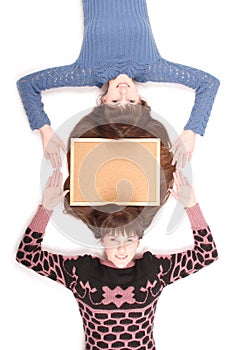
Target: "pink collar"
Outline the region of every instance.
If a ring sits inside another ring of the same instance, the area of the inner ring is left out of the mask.
[[[107,260],[100,258],[99,259],[101,264],[106,266],[109,267],[117,269],[125,269],[130,268],[134,266],[135,266],[135,260],[132,260],[126,267],[122,268],[120,268],[115,265],[111,262]]]

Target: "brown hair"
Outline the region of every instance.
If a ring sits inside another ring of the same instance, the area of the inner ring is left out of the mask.
[[[175,167],[171,165],[172,161],[172,154],[170,153],[171,143],[166,129],[162,123],[151,117],[150,108],[139,105],[128,105],[124,107],[113,107],[103,104],[94,108],[91,113],[81,119],[70,133],[67,156],[68,170],[70,175],[70,139],[83,137],[92,138],[108,138],[112,139],[129,138],[160,138],[161,142],[160,155],[160,206],[129,206],[121,207],[114,204],[95,207],[70,206],[70,193],[67,194],[64,201],[65,210],[70,214],[82,220],[93,232],[96,238],[100,238],[104,236],[105,232],[110,232],[112,228],[119,232],[134,232],[141,238],[145,229],[150,225],[155,215],[166,201],[169,195],[169,190],[173,185],[173,174]],[[64,189],[70,190],[70,176],[65,180]]]

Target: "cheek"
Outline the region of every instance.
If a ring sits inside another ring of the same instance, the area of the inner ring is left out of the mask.
[[[138,245],[132,245],[134,246],[129,246],[127,249],[127,254],[132,257],[134,257],[135,256]]]
[[[104,97],[105,100],[108,101],[109,101],[115,98],[117,94],[115,93],[114,92],[112,88],[110,87],[107,92],[105,96]]]
[[[106,249],[105,252],[106,256],[108,260],[112,260],[115,254],[115,249]]]
[[[137,87],[134,92],[134,93],[136,100],[138,100],[139,102],[140,98],[140,97]]]

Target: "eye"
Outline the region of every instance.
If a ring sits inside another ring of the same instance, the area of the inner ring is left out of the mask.
[[[137,102],[134,100],[130,100],[128,101],[132,104],[135,104]]]
[[[118,100],[112,100],[112,103],[118,103]]]

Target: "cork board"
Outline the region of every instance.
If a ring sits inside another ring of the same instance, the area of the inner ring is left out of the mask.
[[[160,139],[155,138],[123,139],[118,140],[99,138],[71,138],[70,185],[70,206],[84,206],[103,205],[109,203],[113,203],[121,205],[157,206],[160,205]]]

